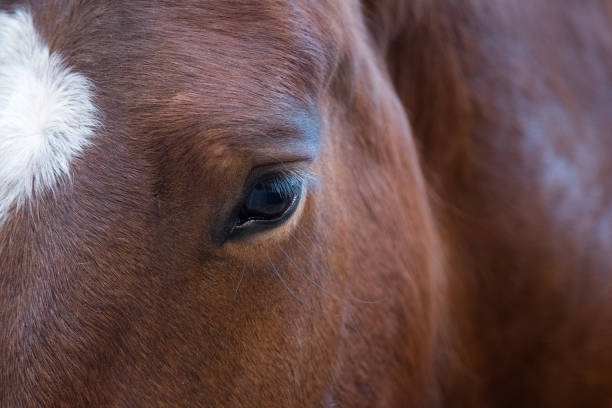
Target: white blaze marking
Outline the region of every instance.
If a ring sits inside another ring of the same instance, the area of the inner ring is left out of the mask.
[[[22,9],[12,14],[0,12],[0,228],[7,217],[9,210],[22,206],[32,198],[33,193],[40,193],[55,188],[61,180],[69,178],[71,161],[89,142],[97,125],[96,110],[92,100],[91,83],[83,75],[73,72],[65,66],[59,54],[51,52],[35,29],[31,15]]]

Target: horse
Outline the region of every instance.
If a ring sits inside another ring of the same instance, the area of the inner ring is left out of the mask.
[[[13,0],[0,3],[0,406],[206,406],[325,407],[486,406],[602,406],[609,401],[610,286],[608,276],[610,231],[605,147],[611,77],[610,7],[594,0],[577,5],[540,0],[531,3],[376,0],[286,0],[174,1]]]

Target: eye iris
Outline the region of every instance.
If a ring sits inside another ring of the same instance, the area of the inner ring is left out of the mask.
[[[261,181],[256,184],[251,191],[241,210],[240,217],[242,222],[253,220],[273,220],[282,216],[292,204],[299,191],[297,183],[290,183],[281,187],[279,181],[273,179],[271,180]]]

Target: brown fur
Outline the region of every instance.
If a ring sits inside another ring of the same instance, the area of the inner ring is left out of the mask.
[[[445,365],[443,406],[608,406],[612,384],[612,354],[608,350],[612,335],[610,256],[612,214],[609,206],[612,191],[604,176],[611,170],[607,143],[611,119],[608,108],[612,99],[612,7],[604,1],[568,2],[536,1],[532,2],[474,1],[457,3],[442,0],[426,2],[399,2],[403,10],[392,15],[399,21],[390,35],[387,26],[378,37],[387,36],[389,70],[408,113],[419,147],[435,210],[448,250],[449,312],[458,340],[454,371]],[[383,9],[378,21],[391,20]],[[560,170],[559,178],[545,176]]]
[[[611,78],[609,33],[610,7],[592,0],[573,10],[563,9],[552,0],[514,5],[500,1],[364,1],[322,0],[140,1],[50,0],[0,3],[4,10],[18,3],[31,9],[43,37],[70,65],[93,80],[104,125],[93,146],[74,164],[72,184],[13,215],[0,233],[0,407],[45,406],[279,406],[601,406],[608,402],[611,379],[610,327],[606,198],[611,193],[604,181],[610,162],[601,154],[585,167],[575,150],[580,143],[589,152],[605,151]],[[240,198],[244,182],[253,167],[291,161],[316,173],[317,186],[309,191],[304,212],[291,237],[222,245],[214,239],[227,212]],[[578,179],[552,185],[539,181],[551,164],[543,159],[547,149],[577,166]],[[571,182],[602,198],[594,208],[574,199]],[[540,149],[521,149],[521,142],[535,137]]]

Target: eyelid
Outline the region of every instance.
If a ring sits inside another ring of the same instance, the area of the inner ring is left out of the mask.
[[[309,170],[304,167],[292,166],[294,165],[277,165],[262,166],[252,169],[245,184],[241,199],[238,204],[234,209],[230,218],[232,225],[229,229],[225,230],[224,238],[219,242],[224,242],[229,239],[234,240],[241,240],[266,230],[271,230],[279,227],[292,218],[300,204],[305,198],[305,193],[316,180],[316,176]],[[266,181],[275,180],[274,184],[280,188],[284,188],[281,183],[285,182],[287,187],[287,197],[292,196],[297,189],[298,192],[296,198],[285,214],[278,218],[280,219],[267,221],[263,220],[247,224],[238,225],[234,223],[237,218],[240,211],[250,193],[257,183]]]
[[[313,172],[306,167],[307,163],[303,162],[280,162],[282,163],[277,163],[259,166],[252,169],[246,179],[247,180],[243,189],[243,196],[246,196],[257,183],[267,178],[278,179],[282,178],[296,181],[306,187],[310,187],[314,184],[316,184],[317,177]]]
[[[270,182],[276,193],[286,196],[288,196],[294,193],[297,187],[301,188],[306,185],[312,177],[311,174],[304,171],[297,172],[293,171],[284,171],[283,170],[272,174],[269,179],[264,179],[264,181]]]
[[[242,224],[235,224],[229,232],[225,240],[230,239],[234,241],[244,239],[255,236],[259,233],[269,230],[273,230],[278,228],[292,218],[304,199],[305,186],[301,183],[291,204],[284,213],[274,220],[254,220],[248,221]]]

